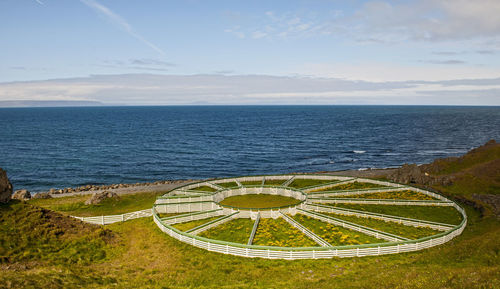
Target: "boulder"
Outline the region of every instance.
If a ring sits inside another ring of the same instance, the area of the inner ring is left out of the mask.
[[[91,197],[84,203],[87,205],[93,205],[98,204],[105,200],[105,199],[112,198],[119,198],[119,197],[116,193],[107,191],[103,191],[105,192],[97,193],[93,193]]]
[[[47,192],[42,192],[44,193],[37,193],[32,196],[33,199],[48,199],[52,198],[51,194]]]
[[[23,200],[27,200],[31,199],[31,194],[28,190],[24,189],[23,190],[19,190],[15,191],[13,195],[12,194],[12,199]]]
[[[0,168],[0,202],[3,203],[7,203],[11,199],[12,191],[12,185],[8,179],[6,171]]]

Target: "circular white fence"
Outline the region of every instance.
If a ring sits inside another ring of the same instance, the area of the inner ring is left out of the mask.
[[[276,259],[293,259],[371,256],[416,251],[443,244],[462,233],[467,223],[467,216],[464,210],[456,203],[436,193],[404,185],[368,179],[325,175],[274,175],[231,178],[200,182],[177,188],[158,198],[152,210],[154,221],[162,231],[181,241],[210,251],[247,257],[256,257]],[[253,244],[261,218],[281,218],[294,228],[294,232],[299,232],[314,242],[317,246],[303,247],[263,246]],[[394,208],[404,206],[415,206],[419,208],[444,207],[454,208],[461,217],[460,223],[453,224],[429,220],[355,209],[339,206],[338,204],[353,204]],[[353,245],[332,245],[306,225],[302,224],[293,217],[298,214],[334,226],[382,240],[374,243]],[[279,195],[298,199],[296,204],[280,207],[259,208],[235,207],[219,204],[222,200],[229,197],[249,194],[262,194]],[[243,243],[230,242],[198,236],[202,232],[219,229],[217,227],[238,218],[250,218],[254,223],[247,242]],[[412,239],[347,220],[336,215],[378,220],[413,228],[429,228],[437,232],[428,236]],[[200,224],[188,230],[180,230],[174,226],[189,222]],[[368,187],[338,190],[342,186],[361,185]],[[383,196],[379,199],[370,196]]]

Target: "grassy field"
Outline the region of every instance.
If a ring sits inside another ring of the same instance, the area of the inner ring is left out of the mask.
[[[209,186],[202,186],[192,189],[191,190],[206,192],[214,192],[218,190],[216,189],[215,189]]]
[[[328,191],[345,190],[349,190],[362,189],[373,188],[384,187],[381,185],[371,183],[359,182],[358,183],[357,181],[352,183],[342,184],[328,188],[315,190],[311,191],[313,192]]]
[[[244,186],[254,186],[261,185],[262,183],[262,181],[258,180],[260,181],[251,181],[239,182]]]
[[[228,182],[224,183],[217,183],[217,185],[225,188],[229,188],[238,187],[238,184],[235,182]]]
[[[319,246],[313,241],[297,229],[288,224],[283,218],[273,219],[260,219],[258,227],[253,241],[253,245],[288,247],[304,247]]]
[[[381,243],[386,241],[380,239],[351,230],[341,227],[326,223],[310,217],[300,214],[296,214],[293,218],[301,224],[308,228],[314,233],[329,243],[334,246],[347,245],[356,245],[370,243]]]
[[[293,205],[299,203],[300,201],[294,198],[287,197],[278,195],[260,194],[250,194],[246,195],[234,196],[226,198],[219,203],[222,205],[244,208],[266,208],[288,206]]]
[[[330,183],[334,182],[334,180],[327,180],[309,179],[295,179],[287,186],[294,188],[302,188],[319,185],[323,184]]]
[[[427,195],[422,193],[416,192],[409,190],[402,191],[382,192],[354,195],[344,196],[347,198],[356,198],[377,199],[393,199],[416,200],[436,200],[436,198]]]
[[[401,205],[395,206],[363,204],[322,204],[330,206],[357,210],[370,212],[391,215],[408,218],[419,219],[423,220],[456,225],[460,224],[462,217],[460,213],[455,209],[451,207],[433,206],[409,206]]]
[[[181,231],[186,231],[192,229],[196,227],[204,224],[217,219],[221,217],[222,216],[213,216],[215,217],[211,217],[203,219],[179,223],[172,225],[174,227]]]
[[[67,215],[82,216],[95,216],[121,214],[151,208],[155,201],[157,196],[163,195],[164,192],[155,193],[152,192],[148,193],[142,193],[121,195],[117,198],[110,198],[105,200],[99,204],[93,205],[84,205],[85,201],[91,197],[91,195],[66,197],[45,199],[33,199],[29,201],[30,204],[60,212]]]
[[[168,236],[159,230],[150,218],[138,219],[105,227],[116,235],[114,243],[97,246],[105,251],[105,255],[91,253],[89,258],[95,258],[90,263],[42,261],[32,256],[21,259],[2,260],[0,274],[0,287],[28,288],[32,287],[55,288],[110,288],[178,288],[193,287],[216,288],[376,288],[496,288],[500,287],[499,250],[500,227],[498,221],[491,218],[481,218],[477,212],[469,209],[470,223],[461,236],[444,245],[419,252],[373,257],[338,259],[285,261],[281,260],[249,259],[205,251],[180,242]],[[12,236],[12,250],[24,251],[18,247],[23,230]],[[48,258],[53,252],[40,245],[38,249],[43,258]],[[0,237],[5,248],[7,234],[2,233]],[[2,218],[1,227],[8,226],[7,218]],[[29,220],[34,225],[39,221]],[[48,243],[54,242],[46,239]]]
[[[104,227],[87,225],[75,220],[35,207],[30,203],[13,202],[0,206],[0,288],[308,288],[500,288],[500,222],[488,205],[474,201],[473,194],[498,194],[495,170],[483,171],[494,166],[499,157],[488,150],[481,155],[475,154],[472,159],[466,158],[451,164],[444,162],[441,166],[445,172],[457,172],[457,178],[452,186],[433,187],[448,197],[456,198],[466,210],[468,215],[468,225],[460,236],[443,245],[416,252],[374,257],[316,260],[282,260],[250,259],[211,252],[188,245],[170,237],[161,231],[149,217],[110,225]],[[439,221],[437,211],[449,208],[427,207],[431,212],[422,211],[422,207],[399,206],[345,205],[341,206],[362,209],[370,206],[370,211],[379,210],[384,213],[406,216]],[[455,218],[452,213],[443,212],[446,220]],[[436,175],[441,170],[437,166]]]
[[[270,186],[277,186],[282,185],[286,180],[287,182],[287,179],[273,180],[268,180],[266,179],[264,184]]]
[[[417,239],[437,234],[442,232],[428,228],[420,227],[407,226],[393,222],[388,222],[381,220],[370,218],[365,218],[353,216],[350,216],[332,213],[321,213],[323,214],[354,223],[374,229],[378,230],[403,237],[411,239]]]
[[[225,241],[238,243],[247,244],[249,238],[254,224],[254,221],[248,218],[237,218],[210,229],[206,231],[200,233],[199,236],[213,239]]]

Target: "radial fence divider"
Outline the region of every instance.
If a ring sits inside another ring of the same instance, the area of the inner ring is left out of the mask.
[[[235,179],[236,184],[237,182],[238,187],[241,187],[239,188],[243,187],[243,186],[240,181]]]
[[[346,190],[328,191],[312,192],[308,192],[306,193],[310,196],[317,197],[326,197],[320,195],[336,196],[341,196],[358,195],[374,193],[385,192],[394,192],[406,190],[409,190],[409,187],[380,187],[378,188],[370,188],[360,189]]]
[[[156,199],[158,200],[154,203],[160,204],[179,203],[189,203],[205,201],[212,201],[212,196],[210,195],[201,195],[199,196],[178,196],[162,197]]]
[[[329,198],[313,197],[309,197],[307,203],[312,204],[313,202],[326,203],[340,203],[363,204],[369,204],[392,205],[403,205],[426,206],[453,206],[454,203],[449,201],[431,200],[415,200],[393,199],[374,199],[352,198]]]
[[[320,212],[327,212],[340,214],[358,216],[356,217],[370,218],[393,222],[416,227],[427,227],[438,230],[443,231],[453,229],[454,225],[423,220],[384,214],[367,212],[358,210],[336,207],[328,206],[317,204],[307,204],[306,207],[307,209]]]
[[[194,196],[201,195],[199,196],[207,195],[211,195],[215,192],[202,191],[192,190],[175,190],[170,193],[173,193],[180,192],[184,194],[180,195],[170,195],[166,196],[164,195],[157,197],[157,199],[166,198],[171,198],[185,196]]]
[[[372,244],[326,247],[306,247],[302,248],[288,247],[271,247],[252,245],[247,245],[216,240],[209,239],[185,233],[178,230],[162,222],[157,215],[153,206],[153,217],[154,221],[162,231],[179,240],[207,250],[221,253],[247,257],[257,257],[274,259],[278,258],[291,260],[298,259],[325,258],[340,257],[369,256],[390,254],[420,250],[445,243],[462,233],[467,223],[467,216],[462,208],[457,204],[452,202],[451,206],[455,208],[462,214],[463,218],[462,222],[451,230],[415,240]],[[415,191],[420,191],[443,201],[451,202],[441,195],[417,189],[412,189]],[[321,179],[335,178],[339,179],[346,178],[345,176],[325,175],[315,175],[310,178]],[[360,178],[359,181],[366,181],[383,185],[395,185],[391,183]],[[200,182],[183,186],[178,188],[208,185],[206,180]],[[276,180],[276,177],[293,177],[296,175],[272,175]],[[396,185],[402,187],[405,185],[397,184]],[[174,189],[164,194],[171,193]],[[264,178],[268,176],[260,176]]]
[[[322,247],[331,247],[333,246],[319,236],[314,233],[310,230],[292,218],[280,211],[280,213],[284,220],[288,222],[291,225],[296,228],[304,234],[314,241]]]
[[[283,183],[281,185],[282,187],[286,187],[290,185],[292,183],[296,176],[294,175],[292,176],[287,180]]]
[[[252,231],[248,240],[247,245],[252,245],[257,229],[260,221],[260,213],[261,212],[257,213],[257,216],[254,222],[254,224],[252,230]]]
[[[262,179],[261,186],[264,186],[266,179],[264,176]]]
[[[298,209],[301,213],[307,216],[320,220],[325,221],[332,224],[357,231],[377,238],[382,239],[393,242],[404,241],[409,241],[410,239],[378,230],[351,222],[340,219],[330,216],[315,212],[302,209]]]
[[[195,235],[209,229],[231,220],[236,214],[239,214],[239,212],[235,212],[228,215],[223,216],[215,220],[206,223],[186,231],[186,233],[190,234]]]
[[[226,188],[224,187],[223,187],[217,184],[210,182],[206,182],[207,185],[213,188],[218,190],[222,190]]]
[[[163,218],[161,218],[162,221],[170,225],[180,223],[204,219],[215,216],[220,215],[220,213],[224,210],[220,209],[214,209],[216,210],[201,211],[183,214],[180,215]]]
[[[357,179],[355,178],[351,178],[353,179],[345,180],[337,180],[327,183],[320,184],[316,185],[307,186],[305,187],[301,187],[300,189],[307,193],[309,189],[310,190],[320,189],[324,187],[326,187],[327,188],[331,186],[333,187],[341,184],[344,183],[354,182]]]
[[[457,225],[453,230],[432,236],[410,241],[360,245],[346,246],[338,246],[329,248],[325,247],[296,248],[284,247],[271,247],[251,245],[250,246],[241,244],[209,239],[185,233],[178,230],[163,223],[158,217],[155,210],[153,210],[153,217],[155,222],[163,232],[183,242],[211,251],[239,256],[252,257],[290,259],[288,260],[300,259],[323,258],[341,257],[368,256],[390,254],[420,250],[441,244],[450,240],[456,236],[461,234],[465,227],[467,219],[464,211],[456,204],[457,209],[463,214],[464,218],[460,225]]]

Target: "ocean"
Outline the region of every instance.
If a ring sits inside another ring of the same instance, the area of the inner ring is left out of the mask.
[[[500,140],[500,107],[408,106],[193,106],[123,107],[12,108],[0,108],[0,167],[6,170],[15,189],[27,189],[33,192],[92,184],[133,183],[172,179],[194,179],[248,175],[395,167],[407,163],[425,163],[441,157],[457,156],[492,139]]]

